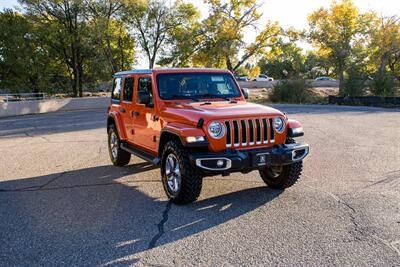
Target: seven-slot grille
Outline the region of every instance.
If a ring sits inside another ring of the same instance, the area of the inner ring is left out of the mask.
[[[226,133],[226,147],[243,147],[257,145],[266,144],[275,142],[275,133],[271,125],[273,125],[272,118],[257,118],[253,119],[245,118],[247,119],[242,119],[225,121]]]

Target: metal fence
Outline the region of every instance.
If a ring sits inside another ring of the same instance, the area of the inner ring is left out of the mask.
[[[19,93],[17,94],[0,94],[0,102],[4,102],[6,103],[10,102],[23,101],[42,100],[47,99],[47,94],[43,93]]]
[[[364,106],[385,107],[400,107],[400,97],[392,97],[370,96],[355,97],[349,96],[329,96],[329,104],[346,105],[359,105]]]

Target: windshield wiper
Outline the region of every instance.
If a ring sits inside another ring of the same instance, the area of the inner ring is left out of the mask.
[[[237,101],[231,99],[217,94],[211,94],[207,93],[207,94],[200,95],[196,95],[197,97],[204,98],[218,98],[223,99],[232,103],[237,103]]]
[[[167,96],[168,99],[172,98],[173,99],[189,99],[194,101],[195,102],[199,102],[200,100],[189,96],[185,96],[175,94]]]

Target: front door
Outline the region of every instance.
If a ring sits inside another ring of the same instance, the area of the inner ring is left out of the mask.
[[[123,92],[121,102],[120,112],[122,120],[124,127],[121,128],[125,129],[125,131],[126,137],[128,142],[133,142],[133,123],[131,114],[132,110],[133,97],[134,81],[134,77],[132,76],[127,76],[124,78],[123,85]]]
[[[133,105],[132,116],[133,116],[134,138],[134,144],[151,151],[155,152],[157,148],[157,145],[156,141],[159,134],[160,128],[159,122],[155,115],[154,96],[151,76],[139,76],[138,79],[135,101]],[[137,96],[139,91],[146,91],[150,93],[150,102],[148,105],[140,104]]]

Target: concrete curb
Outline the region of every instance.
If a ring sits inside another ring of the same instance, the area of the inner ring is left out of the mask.
[[[97,109],[106,109],[110,102],[110,98],[106,97],[88,97],[84,98],[75,98],[53,99],[40,100],[30,101],[12,102],[4,103],[0,103],[0,117],[6,117],[22,115],[44,113],[59,111],[72,111],[76,110]]]

